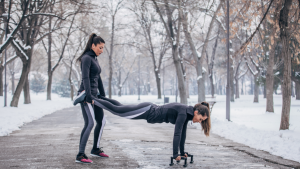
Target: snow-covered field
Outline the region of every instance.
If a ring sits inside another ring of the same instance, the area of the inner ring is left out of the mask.
[[[226,107],[226,96],[216,96],[216,99],[207,98],[208,102],[213,100],[217,102],[213,107],[212,116],[212,132],[224,137],[260,150],[264,150],[287,159],[289,159],[300,162],[300,101],[292,98],[290,118],[290,130],[286,131],[279,131],[281,112],[282,99],[280,95],[274,95],[274,105],[275,113],[266,113],[265,109],[266,101],[261,95],[259,99],[260,103],[253,103],[253,95],[242,95],[240,99],[235,100],[235,102],[231,104],[231,122],[225,121]],[[41,93],[37,95],[33,93],[31,94],[32,104],[28,105],[24,105],[22,95],[20,98],[19,108],[4,107],[0,106],[0,136],[7,135],[24,124],[60,109],[73,106],[69,98],[62,98],[55,94],[52,94],[52,101],[46,101],[46,93]],[[138,102],[138,95],[125,95],[121,97],[113,96],[113,99],[119,100],[122,103],[135,104],[141,102],[152,102],[156,104],[163,104],[163,99],[157,99],[157,96],[153,95],[141,95]],[[188,105],[194,105],[197,101],[197,96],[191,96],[188,100]],[[170,98],[170,102],[175,102],[175,96],[165,96]],[[0,104],[3,105],[3,97],[0,97]],[[11,97],[7,98],[10,104]]]
[[[40,118],[45,115],[50,114],[56,111],[64,108],[73,106],[73,105],[70,98],[65,98],[60,96],[56,94],[52,94],[52,101],[46,101],[46,93],[42,93],[36,94],[32,92],[31,95],[31,104],[23,104],[24,102],[24,98],[22,93],[19,100],[18,108],[12,107],[9,106],[11,101],[12,97],[11,95],[8,95],[7,103],[8,107],[3,107],[4,103],[4,97],[0,96],[0,136],[8,135],[10,133],[15,130],[19,130],[19,126],[20,127],[24,124]]]

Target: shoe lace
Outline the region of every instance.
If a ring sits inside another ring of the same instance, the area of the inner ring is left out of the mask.
[[[88,159],[88,157],[84,154],[81,156],[86,159]]]
[[[104,147],[100,147],[99,149],[99,153],[103,153],[105,152],[101,149]]]

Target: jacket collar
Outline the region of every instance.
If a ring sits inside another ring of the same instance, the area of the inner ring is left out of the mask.
[[[194,110],[193,106],[189,106],[187,110],[187,113],[193,116],[194,116]]]
[[[89,51],[85,53],[90,56],[95,58],[96,60],[97,56],[93,50],[89,50]]]

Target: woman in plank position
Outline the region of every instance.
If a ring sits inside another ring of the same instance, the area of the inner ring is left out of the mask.
[[[148,123],[161,123],[163,122],[175,124],[175,128],[173,142],[173,158],[177,160],[177,161],[181,160],[181,156],[187,157],[187,155],[184,151],[184,147],[186,136],[187,123],[190,119],[195,123],[200,123],[205,135],[209,137],[210,128],[211,128],[209,104],[206,102],[199,103],[194,106],[188,106],[183,104],[177,103],[172,103],[160,106],[147,102],[141,103],[137,105],[123,105],[115,100],[111,99],[98,95],[98,97],[91,96],[93,101],[92,100],[92,104],[96,107],[102,108],[118,116],[130,119],[142,119],[147,120]],[[74,101],[74,105],[85,100],[85,95],[85,91],[82,91]],[[178,147],[180,147],[180,154],[178,154]]]

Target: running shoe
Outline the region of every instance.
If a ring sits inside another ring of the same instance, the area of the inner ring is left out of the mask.
[[[105,154],[103,150],[102,151],[102,147],[99,149],[95,149],[97,150],[92,149],[91,152],[91,154],[89,155],[96,157],[108,158],[109,156]]]
[[[89,159],[88,158],[85,154],[79,154],[81,155],[77,155],[76,160],[75,162],[80,163],[93,163],[93,161]]]

